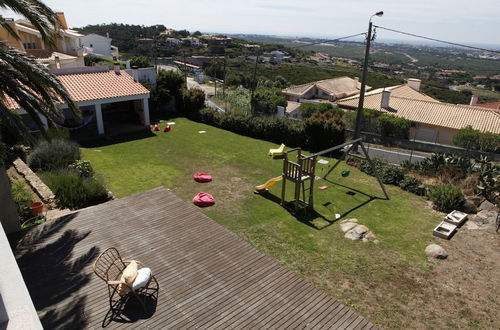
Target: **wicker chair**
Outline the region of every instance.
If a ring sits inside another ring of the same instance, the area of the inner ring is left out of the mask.
[[[157,291],[158,287],[158,283],[156,279],[152,274],[148,282],[140,288],[134,290],[131,285],[128,285],[120,281],[121,276],[124,270],[132,260],[123,260],[116,248],[108,248],[98,256],[93,266],[93,269],[96,275],[106,282],[108,290],[110,307],[113,308],[113,304],[117,301],[120,301],[131,296],[135,297],[140,304],[145,313],[147,313],[144,296],[142,299],[141,294],[146,293],[149,288],[151,283],[154,282]],[[118,288],[120,284],[127,285],[128,289],[126,294],[120,294]],[[144,265],[138,261],[136,261],[139,268],[144,268]]]

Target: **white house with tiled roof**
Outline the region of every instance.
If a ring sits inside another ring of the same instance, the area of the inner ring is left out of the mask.
[[[95,123],[99,136],[106,133],[106,119],[110,124],[115,120],[127,119],[136,125],[149,126],[150,121],[148,100],[151,94],[138,80],[138,76],[135,71],[130,75],[124,71],[116,63],[114,71],[105,66],[97,67],[85,67],[69,69],[52,70],[56,75],[68,92],[70,97],[80,109],[84,116],[84,124]],[[15,100],[4,95],[0,100],[7,108],[21,115],[27,115]],[[48,129],[48,119],[41,116],[42,121]],[[68,109],[67,104],[61,103],[57,105],[62,109]],[[71,119],[71,111],[65,111],[66,119]]]
[[[478,130],[500,134],[500,114],[494,110],[476,106],[458,105],[440,102],[416,89],[421,85],[414,80],[408,85],[398,85],[374,90],[365,94],[364,108],[372,109],[407,119],[413,123],[410,134],[411,139],[449,145],[453,145],[453,138],[459,130],[469,125]],[[358,108],[359,96],[354,96],[337,101],[338,107],[354,110]]]
[[[359,94],[361,85],[358,79],[354,79],[345,76],[335,78],[322,80],[300,85],[292,86],[282,90],[282,93],[286,96],[289,101],[298,102],[302,100],[319,99],[333,101],[354,95]],[[367,86],[367,90],[369,90],[370,86]]]
[[[28,21],[23,19],[14,20],[4,17],[5,25],[17,33],[20,38],[20,40],[13,37],[4,26],[0,26],[0,40],[33,56],[39,61],[51,68],[56,68],[79,67],[84,66],[83,54],[83,50],[81,42],[83,35],[76,31],[69,28],[63,12],[57,12],[56,16],[60,26],[54,47],[50,48],[45,44],[38,29]]]

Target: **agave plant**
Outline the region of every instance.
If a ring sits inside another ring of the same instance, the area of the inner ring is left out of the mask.
[[[500,201],[500,166],[493,165],[490,161],[486,163],[482,163],[480,168],[478,172],[478,177],[479,183],[477,186],[477,193],[485,197],[489,201],[497,205]]]

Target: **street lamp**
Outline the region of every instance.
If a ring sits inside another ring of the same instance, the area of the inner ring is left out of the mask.
[[[366,42],[365,56],[363,68],[359,100],[356,118],[355,131],[354,138],[356,139],[360,137],[361,121],[362,121],[363,113],[364,100],[365,94],[367,73],[369,56],[370,46],[372,35],[372,18],[375,16],[379,17],[383,16],[384,12],[380,11],[371,16],[369,22],[368,32]]]

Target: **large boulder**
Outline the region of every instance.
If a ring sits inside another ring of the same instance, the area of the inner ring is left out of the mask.
[[[346,221],[342,221],[340,224],[340,229],[344,232],[346,232],[350,230],[356,226],[357,226],[357,219],[349,219]]]
[[[362,239],[363,242],[368,242],[373,241],[373,243],[376,239],[376,237],[374,233],[370,231],[368,231],[368,233],[367,231]]]
[[[435,244],[431,244],[426,247],[425,252],[426,253],[428,257],[439,259],[446,259],[448,255],[445,249],[439,245]]]
[[[485,200],[480,204],[479,208],[480,210],[493,211],[498,211],[497,207],[493,204],[490,202],[486,200]]]
[[[476,226],[477,224],[478,229],[483,229],[494,228],[496,224],[496,220],[498,215],[498,212],[493,210],[489,211],[490,210],[482,210],[472,217],[471,220]]]
[[[347,232],[344,236],[346,238],[353,240],[358,240],[362,239],[369,230],[366,226],[362,225],[356,225],[354,228],[348,231]]]

